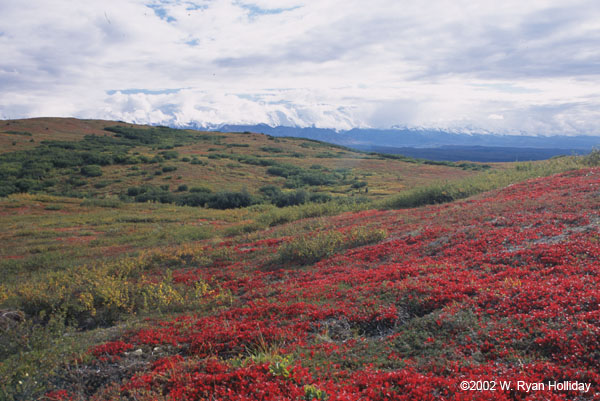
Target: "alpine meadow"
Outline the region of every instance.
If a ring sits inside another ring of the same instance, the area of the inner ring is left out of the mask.
[[[464,399],[458,386],[461,379],[490,383],[512,381],[510,390],[496,390],[497,399],[530,399],[532,393],[516,386],[519,379],[534,383],[565,377],[592,385],[588,392],[539,390],[534,397],[565,399],[593,399],[600,383],[598,371],[599,240],[600,174],[598,152],[534,162],[496,164],[436,162],[353,150],[298,138],[279,138],[253,133],[218,133],[132,125],[108,121],[64,119],[5,120],[0,133],[4,151],[0,154],[2,235],[0,388],[3,399],[254,400],[299,399],[316,400]],[[486,392],[466,392],[468,399],[488,399]]]
[[[600,401],[600,0],[397,0],[101,0],[0,0],[0,401]]]

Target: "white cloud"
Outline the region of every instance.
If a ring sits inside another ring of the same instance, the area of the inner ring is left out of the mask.
[[[329,0],[320,2],[301,0],[106,0],[102,2],[45,1],[36,0],[25,3],[9,1],[0,4],[0,118],[15,118],[48,115],[105,118],[154,123],[254,123],[311,125],[341,128],[360,126],[385,127],[398,125],[460,128],[470,126],[498,132],[600,134],[600,73],[597,67],[600,63],[600,7],[596,1],[504,1],[501,6],[492,1],[388,1]]]

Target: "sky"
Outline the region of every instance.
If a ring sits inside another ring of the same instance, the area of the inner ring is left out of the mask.
[[[562,135],[600,135],[600,2],[596,0],[541,1],[385,0],[144,0],[0,0],[0,118],[9,119],[47,116],[110,119],[141,123],[173,125],[263,124],[344,129],[357,128],[419,127],[506,134]]]

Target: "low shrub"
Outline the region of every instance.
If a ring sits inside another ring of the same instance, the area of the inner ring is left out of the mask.
[[[100,166],[98,165],[86,165],[81,168],[81,174],[87,177],[97,177],[102,175],[102,170]]]
[[[87,182],[86,181],[76,177],[70,177],[66,182],[71,185],[77,187],[83,186],[87,184]],[[28,190],[32,188],[30,186],[27,190],[23,190],[23,192],[26,192]],[[19,184],[18,182],[17,185]]]
[[[212,195],[209,199],[207,204],[209,208],[220,209],[228,209],[244,207],[257,203],[257,202],[250,194],[245,191],[239,192],[235,192],[225,191]]]
[[[328,202],[332,200],[332,196],[330,194],[326,193],[314,193],[309,196],[309,201],[313,203],[324,203]]]
[[[210,198],[209,194],[205,192],[194,192],[190,191],[190,192],[179,197],[176,202],[179,205],[183,205],[197,207],[201,207],[205,206],[208,202]]]
[[[212,190],[206,187],[201,186],[197,186],[189,189],[189,192],[194,193],[211,193],[212,191]]]
[[[356,227],[348,231],[342,232],[335,230],[299,237],[282,245],[277,251],[276,262],[282,263],[307,264],[311,264],[323,259],[330,257],[342,250],[352,248],[377,242],[383,240],[388,235],[385,230],[367,227]]]
[[[147,311],[175,311],[198,307],[206,302],[206,297],[215,292],[208,283],[199,279],[191,286],[174,281],[169,270],[164,271],[164,267],[185,265],[189,262],[202,263],[205,258],[204,250],[187,247],[181,247],[164,254],[159,252],[143,254],[135,258],[128,258],[115,262],[98,264],[90,266],[80,266],[39,274],[35,279],[6,290],[6,304],[16,306],[25,313],[25,317],[45,321],[55,316],[63,316],[65,323],[71,323],[83,329],[112,324],[123,315]],[[161,272],[156,271],[158,265]]]
[[[158,153],[166,160],[177,159],[179,155],[177,151],[173,150],[170,150],[166,151],[162,151]]]
[[[355,197],[353,198],[346,198],[342,200],[338,199],[322,203],[308,203],[300,205],[283,208],[279,208],[264,212],[256,218],[263,226],[273,226],[306,218],[338,215],[343,212],[365,210],[371,205],[366,203],[366,199]]]
[[[282,207],[300,205],[306,203],[309,199],[307,192],[303,190],[299,190],[297,191],[281,193],[274,196],[270,201],[278,207]]]
[[[269,199],[273,199],[281,195],[282,192],[280,188],[276,186],[272,185],[268,185],[260,188],[259,187],[259,192],[263,195]]]
[[[260,148],[261,151],[269,153],[283,153],[283,149],[277,147],[265,146]]]

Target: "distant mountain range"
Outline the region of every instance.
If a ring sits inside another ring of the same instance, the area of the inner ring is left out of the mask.
[[[257,125],[223,125],[211,127],[192,126],[188,128],[228,132],[256,132],[281,137],[302,137],[341,145],[365,151],[398,154],[435,160],[465,160],[489,162],[500,161],[520,161],[545,159],[559,155],[582,154],[588,153],[595,147],[600,147],[600,136],[548,136],[500,135],[487,133],[455,132],[433,129],[410,128],[380,129],[355,129],[344,131],[311,127],[305,128],[280,126],[274,127],[264,124]]]

